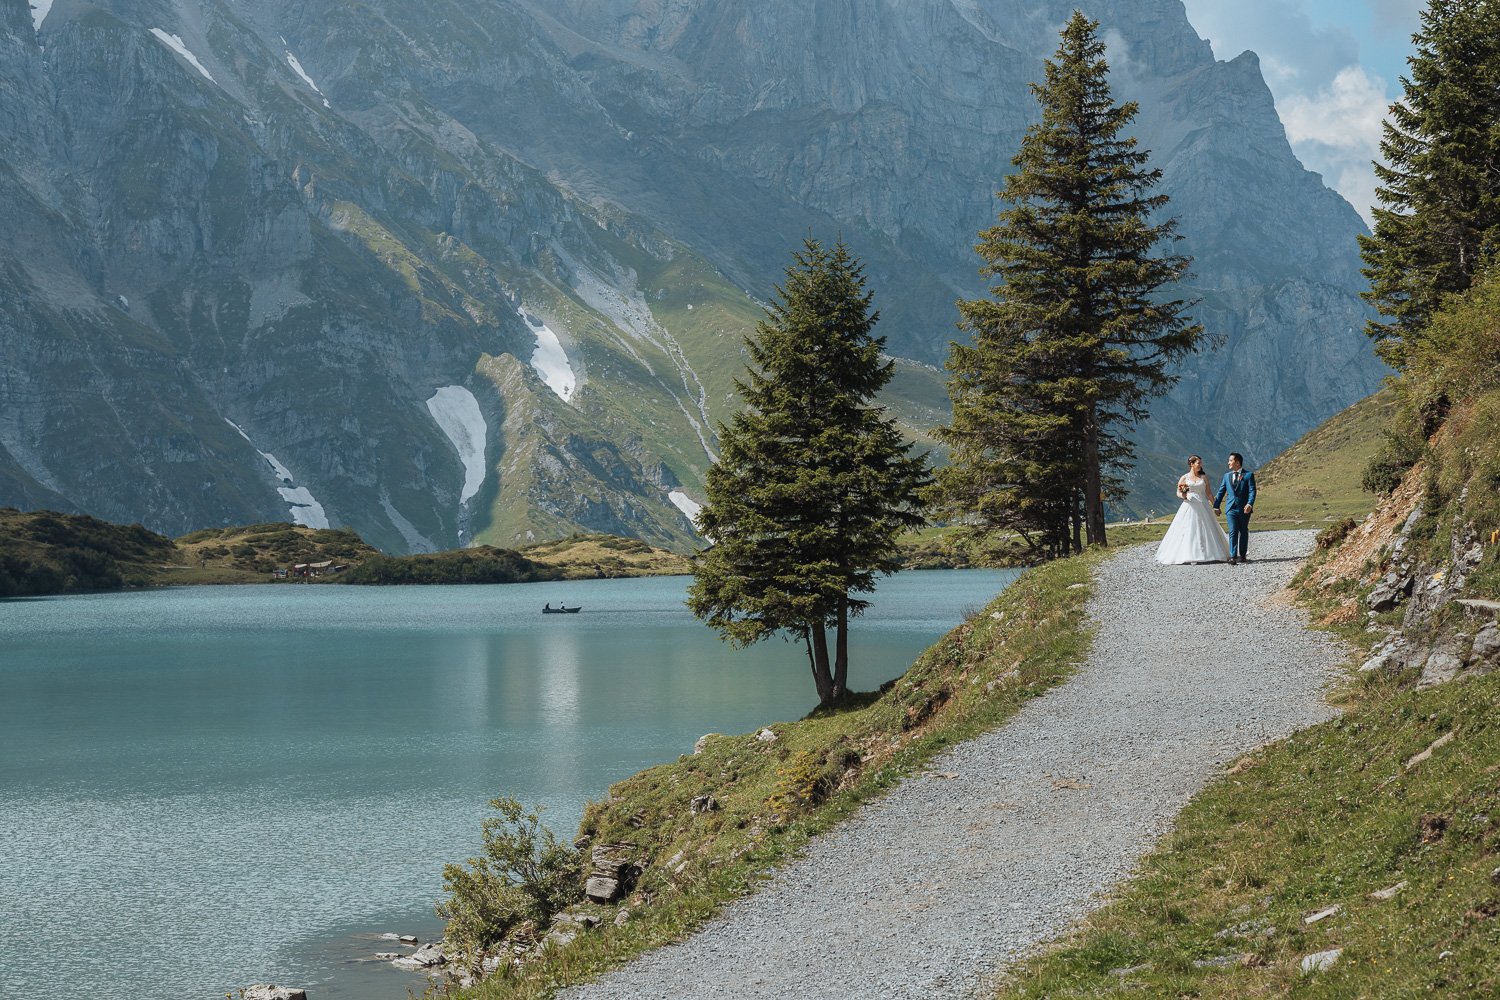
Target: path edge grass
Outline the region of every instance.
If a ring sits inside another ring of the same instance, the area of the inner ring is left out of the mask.
[[[1190,800],[1167,833],[1101,906],[1060,936],[1011,966],[996,983],[997,1000],[1164,996],[1227,1000],[1273,997],[1337,998],[1500,995],[1500,779],[1500,727],[1490,720],[1500,699],[1500,673],[1466,677],[1433,688],[1414,689],[1412,676],[1355,673],[1375,637],[1361,625],[1333,613],[1338,599],[1305,583],[1323,553],[1315,552],[1288,591],[1311,619],[1308,626],[1332,633],[1351,651],[1327,696],[1343,713],[1240,756]],[[1336,955],[1325,969],[1309,969],[1303,964],[1318,954]],[[1418,755],[1435,747],[1430,763]]]
[[[887,793],[902,780],[926,770],[944,750],[1004,725],[1029,701],[1064,682],[1087,657],[1094,630],[1085,613],[1096,567],[1117,550],[1101,550],[1027,569],[988,604],[925,651],[907,672],[845,709],[816,711],[800,721],[771,725],[776,741],[759,742],[754,734],[714,737],[703,751],[645,771],[611,787],[609,798],[590,807],[581,828],[595,843],[618,840],[658,841],[623,924],[613,923],[620,907],[593,907],[601,926],[559,947],[545,946],[472,986],[448,993],[464,1000],[539,1000],[564,987],[591,981],[648,951],[683,939],[732,902],[752,894],[775,870],[799,858],[813,839]],[[740,825],[733,826],[736,805],[730,792],[713,815],[720,834],[694,853],[692,823],[680,814],[661,815],[635,829],[629,821],[654,805],[645,799],[670,787],[680,806],[699,791],[698,777],[728,760],[741,759],[740,772],[756,767],[760,783],[740,777],[752,800],[740,803]],[[806,747],[830,744],[830,730],[842,730],[831,742],[848,748],[886,741],[888,753],[873,752],[863,768],[849,768],[827,798],[799,810],[793,790],[810,781],[802,765],[817,759]],[[687,853],[689,866],[663,864],[662,854],[674,847],[670,862]],[[775,791],[768,801],[754,801],[774,775]]]

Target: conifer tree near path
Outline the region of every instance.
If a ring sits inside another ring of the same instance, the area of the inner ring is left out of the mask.
[[[1386,163],[1375,163],[1380,206],[1374,207],[1374,233],[1360,240],[1370,290],[1364,296],[1388,321],[1370,321],[1367,329],[1384,361],[1403,369],[1408,347],[1422,335],[1445,294],[1464,292],[1500,252],[1500,0],[1430,0],[1421,18],[1402,99],[1391,106],[1380,147]]]
[[[847,691],[849,620],[869,605],[855,595],[874,591],[876,575],[898,569],[896,538],[903,530],[923,524],[919,497],[929,483],[924,456],[913,457],[902,433],[872,398],[894,375],[894,362],[883,356],[884,339],[870,334],[877,320],[859,263],[841,242],[829,250],[810,238],[787,270],[785,284],[747,345],[752,362],[745,380],[735,382],[745,405],[719,433],[722,456],[705,477],[706,500],[697,524],[712,545],[697,560],[688,602],[692,611],[736,645],[747,645],[781,632],[804,642],[821,704],[837,702]],[[826,636],[829,628],[836,633],[831,657]]]
[[[951,448],[951,466],[939,471],[939,496],[945,514],[967,517],[977,529],[1009,528],[1040,530],[1039,546],[1054,552],[1106,542],[1104,508],[1115,474],[1129,466],[1133,450],[1126,434],[1146,413],[1149,399],[1162,394],[1176,381],[1168,366],[1198,348],[1203,329],[1184,315],[1189,303],[1165,298],[1160,291],[1188,271],[1188,257],[1154,253],[1159,243],[1175,241],[1175,220],[1152,221],[1168,198],[1150,193],[1161,176],[1124,130],[1138,111],[1136,103],[1113,104],[1098,24],[1076,11],[1064,29],[1057,55],[1046,63],[1046,83],[1032,86],[1043,115],[1028,131],[1000,196],[1010,205],[977,244],[985,276],[998,279],[989,299],[959,302],[963,327],[973,334],[973,345],[954,344],[948,364],[954,419],[937,433]]]

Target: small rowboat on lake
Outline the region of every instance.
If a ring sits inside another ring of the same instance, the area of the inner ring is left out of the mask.
[[[541,609],[543,614],[578,614],[581,610],[581,606],[573,607],[560,606],[556,608],[551,607],[550,604]]]

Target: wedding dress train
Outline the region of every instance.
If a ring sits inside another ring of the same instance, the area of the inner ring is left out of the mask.
[[[1230,557],[1229,541],[1210,505],[1206,478],[1196,480],[1188,478],[1188,494],[1181,504],[1157,550],[1156,559],[1161,564],[1178,564],[1225,561]]]

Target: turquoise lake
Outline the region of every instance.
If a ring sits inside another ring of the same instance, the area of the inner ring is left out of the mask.
[[[703,732],[742,732],[803,715],[816,701],[802,648],[775,639],[745,651],[730,649],[682,607],[688,577],[479,587],[371,588],[308,586],[222,587],[0,602],[0,996],[46,1000],[118,996],[141,1000],[208,1000],[258,981],[307,987],[312,1000],[400,1000],[424,981],[372,959],[381,932],[441,934],[431,906],[441,893],[441,866],[474,853],[488,800],[503,793],[544,805],[549,825],[571,839],[585,801],[602,796],[611,782],[688,751]],[[922,649],[1005,587],[1013,571],[913,571],[882,581],[874,606],[851,631],[851,686],[868,690],[902,672]],[[548,601],[584,605],[578,616],[541,616]]]

